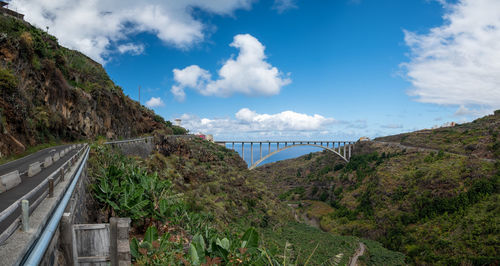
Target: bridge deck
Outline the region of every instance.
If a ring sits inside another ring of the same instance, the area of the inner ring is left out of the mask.
[[[231,149],[235,150],[235,144],[241,144],[241,151],[240,156],[245,160],[245,146],[250,145],[250,155],[251,157],[250,162],[251,166],[249,168],[250,170],[255,168],[269,157],[286,149],[299,146],[309,146],[318,147],[330,151],[339,156],[348,163],[351,156],[352,148],[355,142],[353,141],[324,140],[275,140],[277,141],[269,140],[262,141],[254,140],[245,141],[229,140],[225,140],[221,141],[214,141],[218,144],[227,147],[228,143],[232,145]],[[254,164],[254,146],[259,145],[259,151],[260,157]],[[263,143],[268,145],[267,154],[263,156],[262,149]],[[271,145],[276,146],[276,150],[271,151]]]

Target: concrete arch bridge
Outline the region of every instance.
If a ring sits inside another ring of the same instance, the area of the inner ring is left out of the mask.
[[[234,151],[235,149],[235,144],[241,144],[241,151],[240,156],[245,160],[245,145],[250,146],[250,160],[251,164],[249,168],[251,170],[255,168],[260,164],[270,157],[280,152],[294,147],[305,146],[317,147],[331,152],[341,157],[344,161],[349,162],[355,141],[216,141],[216,143],[227,148],[229,144]],[[254,146],[257,145],[259,150],[259,159],[254,162]],[[268,147],[267,154],[263,155],[263,145]],[[275,150],[270,149],[275,146]]]

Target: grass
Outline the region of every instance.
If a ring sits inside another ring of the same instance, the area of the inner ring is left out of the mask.
[[[351,255],[355,253],[358,245],[358,240],[356,237],[336,236],[332,234],[325,233],[320,230],[301,223],[294,222],[290,222],[276,229],[268,228],[263,230],[263,240],[273,254],[280,254],[277,259],[282,262],[291,261],[295,261],[299,265],[303,265],[308,261],[310,265],[343,265],[347,264]],[[283,252],[286,247],[287,253]]]
[[[295,261],[296,265],[328,265],[346,265],[354,254],[359,246],[359,242],[363,242],[367,246],[367,250],[363,259],[367,265],[405,265],[404,258],[406,257],[401,253],[395,252],[385,249],[381,244],[374,241],[359,238],[351,236],[342,236],[324,232],[320,230],[301,223],[294,222],[290,222],[275,229],[269,228],[262,231],[263,235],[263,241],[273,254],[282,253],[277,257],[278,261],[283,262],[290,260]],[[285,254],[284,250],[287,250]]]

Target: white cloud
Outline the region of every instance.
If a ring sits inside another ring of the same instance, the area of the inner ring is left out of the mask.
[[[278,13],[282,13],[288,10],[298,8],[297,3],[296,5],[296,0],[275,0],[274,2],[273,9],[276,9]]]
[[[493,113],[493,110],[490,108],[485,108],[487,109],[481,108],[475,108],[475,109],[464,107],[466,106],[461,105],[456,111],[454,114],[456,116],[464,116],[475,117],[484,116]]]
[[[144,51],[144,45],[140,44],[126,43],[128,44],[119,45],[117,48],[120,53],[130,53],[134,55],[139,55],[143,53]]]
[[[311,115],[289,111],[285,111],[274,114],[260,114],[247,108],[241,108],[235,115],[235,119],[227,118],[200,118],[196,116],[185,114],[181,116],[183,126],[187,128],[192,132],[202,132],[216,134],[232,134],[253,133],[266,132],[276,134],[280,133],[295,134],[298,132],[319,132],[324,131],[326,126],[333,124],[336,120],[332,118],[327,118],[317,114]]]
[[[163,101],[162,101],[160,97],[152,97],[151,99],[146,102],[146,106],[150,108],[159,107],[161,107],[165,105]]]
[[[209,72],[196,65],[192,65],[182,69],[173,69],[175,83],[171,90],[177,98],[183,100],[185,96],[184,89],[191,88],[206,96],[211,95],[227,97],[235,93],[239,93],[252,96],[256,96],[260,95],[267,96],[278,94],[283,86],[291,83],[291,79],[285,76],[275,67],[266,62],[265,47],[254,37],[248,34],[240,34],[235,36],[233,41],[230,46],[241,49],[236,59],[231,58],[227,60],[218,72],[219,79],[213,81]]]
[[[429,103],[448,105],[473,106],[488,109],[500,107],[500,0],[462,0],[455,4],[442,3],[447,12],[444,17],[445,22],[442,26],[433,28],[426,34],[421,34],[405,31],[405,42],[410,48],[410,62],[402,64],[407,76],[414,88],[409,95],[416,96],[418,101]]]
[[[211,76],[209,72],[203,69],[196,65],[192,65],[185,68],[181,70],[179,69],[173,69],[174,76],[174,80],[180,85],[174,85],[171,90],[174,95],[178,101],[184,101],[185,97],[184,87],[189,87],[201,90],[204,88],[211,78]]]
[[[249,9],[254,0],[215,0],[211,1],[199,0],[166,1],[158,0],[139,1],[127,0],[108,0],[104,1],[94,0],[11,0],[10,7],[24,14],[26,20],[41,28],[49,27],[49,32],[54,35],[60,40],[61,44],[70,48],[79,50],[99,62],[104,63],[111,53],[116,50],[116,42],[121,41],[126,41],[129,37],[142,32],[147,32],[155,35],[167,44],[180,48],[186,48],[204,39],[206,27],[200,19],[192,14],[193,9],[198,9],[208,13],[220,15],[231,15],[234,10],[241,9]]]

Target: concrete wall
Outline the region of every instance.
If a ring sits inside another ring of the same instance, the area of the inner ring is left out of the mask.
[[[146,142],[144,141],[132,142],[116,144],[110,144],[114,147],[115,147],[119,148],[125,155],[132,156],[141,156],[139,157],[145,158],[150,155],[154,147],[153,141],[154,140],[150,139]]]

